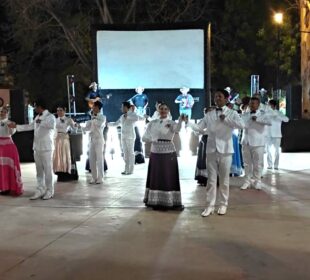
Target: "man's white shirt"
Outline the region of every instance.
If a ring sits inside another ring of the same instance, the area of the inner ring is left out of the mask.
[[[121,135],[126,137],[126,139],[135,139],[136,136],[134,128],[135,127],[135,123],[139,120],[143,120],[144,119],[140,117],[134,112],[130,112],[130,111],[126,113],[126,118],[124,113],[117,121],[113,123],[109,123],[109,126],[120,126],[122,127],[121,131]]]
[[[265,126],[270,126],[271,122],[269,114],[266,113],[260,110],[257,110],[254,114],[250,112],[245,112],[247,113],[242,114],[242,119],[244,120],[245,126],[242,137],[241,144],[245,145],[256,146],[264,146],[266,142],[266,131]],[[256,116],[256,121],[252,120],[252,116]]]
[[[91,120],[87,121],[84,131],[89,131],[90,138],[93,143],[97,142],[104,143],[104,141],[103,132],[106,121],[106,117],[103,115],[99,113],[97,115],[93,115]]]
[[[282,122],[287,122],[289,121],[288,117],[287,117],[279,111],[277,110],[270,110],[273,111],[269,113],[270,118],[271,122],[271,126],[268,126],[267,131],[267,137],[276,138],[280,138],[282,137],[281,126]]]
[[[208,142],[207,149],[206,153],[213,153],[217,151],[222,154],[233,154],[234,152],[232,140],[232,136],[233,130],[237,128],[242,130],[244,127],[244,122],[237,112],[226,106],[222,107],[222,111],[214,109],[206,114],[199,124],[195,124],[191,123],[188,124],[191,128],[203,134],[205,134],[207,128]],[[226,119],[222,120],[220,119],[220,115],[224,115]]]
[[[16,129],[18,130],[16,131],[25,131],[34,130],[34,136],[33,149],[36,151],[50,151],[54,149],[54,138],[56,130],[56,117],[47,110],[44,110],[42,114],[43,115],[37,115],[32,123],[23,125],[17,125]]]

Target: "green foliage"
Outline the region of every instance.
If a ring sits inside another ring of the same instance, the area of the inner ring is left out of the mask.
[[[240,0],[232,1],[226,0],[222,14],[216,26],[216,37],[214,43],[214,48],[213,61],[217,64],[213,80],[216,85],[223,87],[228,85],[240,92],[245,93],[249,93],[250,89],[250,75],[255,74],[260,75],[261,86],[270,89],[275,86],[277,64],[279,63],[280,67],[280,79],[282,87],[299,79],[299,22],[297,9],[285,10],[284,24],[280,28],[280,32],[279,41],[277,38],[277,28],[272,20],[272,7],[277,7],[279,1],[246,1]],[[277,55],[278,47],[280,52],[279,59]]]
[[[272,22],[271,14],[272,8],[283,1],[272,0],[268,1],[242,0],[181,0],[177,1],[157,0],[123,0],[107,1],[85,0],[6,0],[5,5],[11,28],[3,38],[10,38],[14,50],[8,53],[17,86],[27,89],[34,98],[43,94],[51,101],[51,107],[66,100],[66,74],[76,75],[79,109],[84,105],[83,96],[92,77],[91,25],[95,23],[164,23],[194,21],[212,22],[212,46],[212,81],[213,87],[222,87],[229,86],[242,93],[248,93],[250,85],[250,74],[259,74],[261,78],[261,86],[270,88],[274,85],[275,77],[275,68],[279,60],[282,82],[293,82],[299,79],[299,24],[298,13],[293,9],[285,11],[285,24],[281,27],[279,41],[277,45],[277,28]],[[280,60],[277,59],[277,49],[280,45]]]

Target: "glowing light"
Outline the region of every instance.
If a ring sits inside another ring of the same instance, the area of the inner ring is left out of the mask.
[[[275,23],[278,24],[282,24],[283,22],[283,14],[282,12],[278,12],[274,14],[273,18]]]

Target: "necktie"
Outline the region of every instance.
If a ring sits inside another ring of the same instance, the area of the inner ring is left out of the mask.
[[[218,107],[217,106],[216,111],[222,111],[223,109]]]
[[[255,109],[254,111],[251,111],[250,114],[255,114],[256,113]]]

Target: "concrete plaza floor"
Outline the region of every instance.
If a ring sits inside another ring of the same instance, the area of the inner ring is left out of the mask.
[[[279,171],[266,172],[263,180],[264,186],[262,191],[251,190],[241,191],[242,178],[231,178],[231,188],[230,205],[226,216],[213,215],[203,219],[200,214],[205,204],[205,188],[198,187],[193,179],[196,158],[189,155],[179,158],[182,194],[185,207],[184,212],[158,212],[145,208],[142,202],[146,176],[147,164],[137,165],[133,175],[122,177],[123,163],[120,158],[112,159],[108,157],[109,168],[103,185],[90,185],[86,182],[91,178],[84,170],[84,158],[79,164],[80,181],[72,183],[55,183],[55,197],[48,201],[28,201],[35,187],[35,168],[33,163],[22,164],[22,174],[25,187],[25,194],[18,198],[0,196],[0,280],[22,279],[92,280],[113,279],[119,280],[200,279],[310,279],[310,153],[298,154],[283,154]]]

